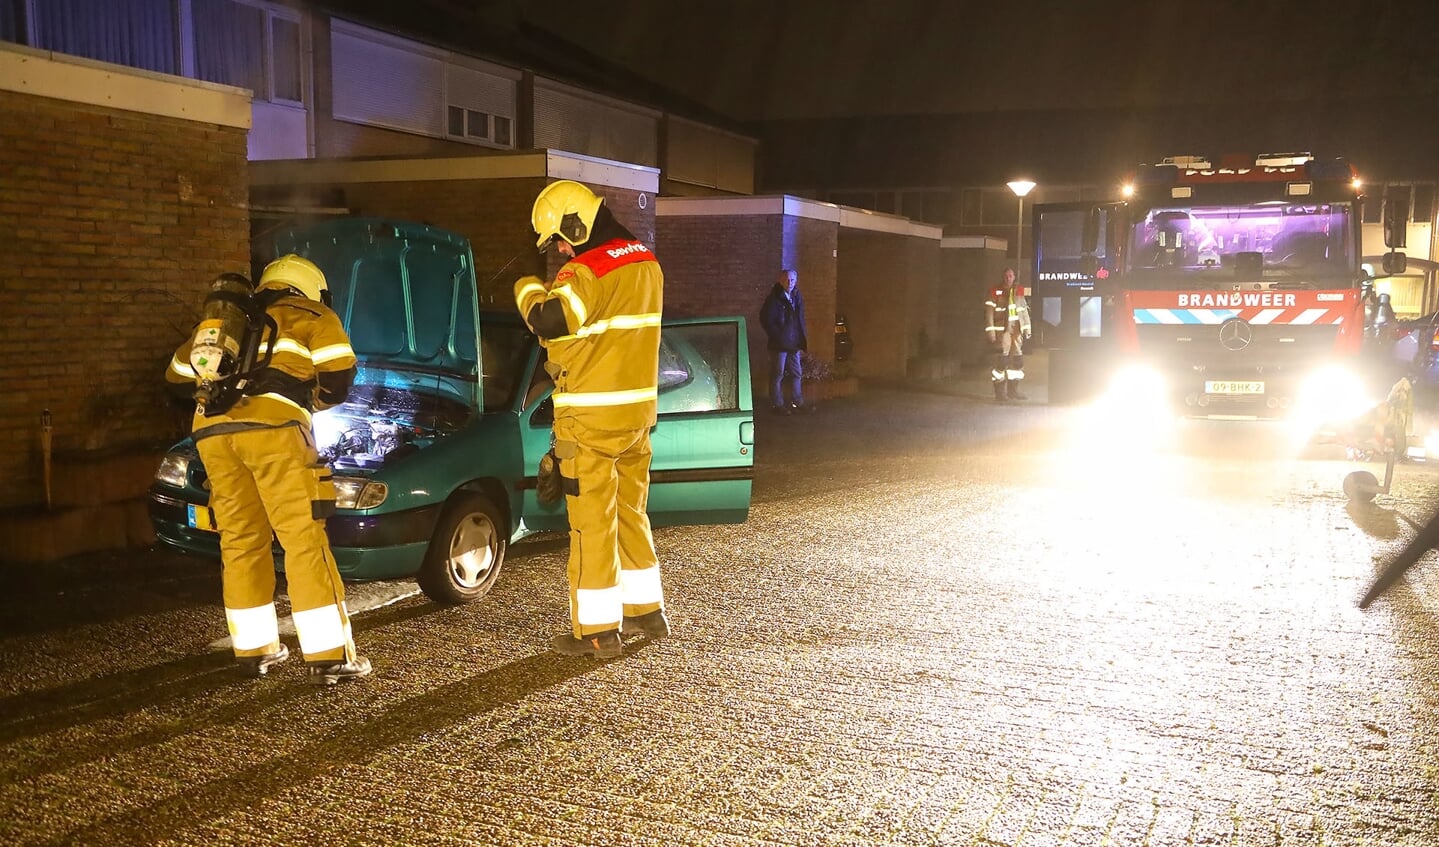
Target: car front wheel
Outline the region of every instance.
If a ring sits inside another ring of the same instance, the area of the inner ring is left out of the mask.
[[[453,605],[468,603],[486,594],[498,578],[504,560],[507,538],[500,512],[488,498],[478,493],[466,492],[457,495],[448,503],[436,528],[417,578],[420,589],[435,602]]]

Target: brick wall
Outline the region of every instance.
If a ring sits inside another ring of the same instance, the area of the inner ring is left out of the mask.
[[[884,233],[846,229],[839,233],[840,273],[838,287],[838,307],[847,320],[854,347],[852,362],[856,376],[874,378],[900,378],[906,374],[907,359],[918,346],[918,327],[910,323],[912,290],[920,284],[910,276],[908,238]]]
[[[970,248],[956,249],[942,249],[941,266],[942,286],[939,293],[938,310],[948,328],[945,334],[946,352],[952,352],[967,366],[988,365],[990,348],[984,331],[989,321],[983,305],[989,288],[1001,282],[1003,269],[1008,264],[1002,251]],[[1033,299],[1030,304],[1037,322],[1039,303]]]
[[[939,305],[941,286],[941,254],[938,240],[911,236],[904,238],[907,273],[910,280],[910,292],[908,318],[910,345],[908,352],[910,356],[936,356],[946,351],[946,329],[939,320]]]
[[[531,212],[535,196],[552,180],[542,177],[526,178],[335,183],[294,187],[256,186],[253,194],[256,205],[293,206],[337,206],[356,216],[393,218],[429,224],[467,236],[471,242],[482,309],[512,309],[514,280],[527,274],[552,277],[563,261],[555,250],[543,256],[535,249],[535,236],[531,228]],[[618,220],[647,243],[654,244],[655,219],[652,197],[640,208],[638,191],[596,187]]]
[[[759,310],[782,269],[795,268],[806,303],[806,330],[812,356],[833,362],[836,301],[836,224],[790,215],[699,216],[666,216],[658,218],[658,254],[666,275],[666,315],[675,316],[741,315],[746,317],[753,379],[767,397],[767,339],[759,322]]]
[[[0,91],[0,507],[36,503],[43,500],[39,452],[40,413],[52,410],[55,451],[67,452],[156,445],[180,434],[182,421],[163,396],[163,371],[175,347],[191,328],[208,282],[218,271],[250,271],[245,131]]]
[[[785,216],[786,241],[784,266],[797,270],[799,287],[803,293],[806,309],[806,332],[810,355],[832,365],[834,358],[834,328],[837,303],[838,266],[836,256],[838,248],[839,228],[832,222],[797,216]],[[774,274],[770,274],[770,283],[774,283]]]
[[[766,340],[758,320],[760,307],[783,262],[783,233],[780,215],[740,215],[736,216],[664,216],[657,219],[657,254],[666,276],[665,312],[668,317],[739,315],[746,317],[753,377],[761,384],[764,378]]]

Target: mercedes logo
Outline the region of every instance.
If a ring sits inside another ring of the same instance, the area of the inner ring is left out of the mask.
[[[1246,348],[1252,342],[1252,327],[1244,320],[1236,316],[1223,322],[1219,327],[1219,339],[1221,344],[1226,350],[1237,351]]]

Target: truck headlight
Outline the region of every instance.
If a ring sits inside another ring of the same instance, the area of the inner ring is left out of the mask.
[[[1338,366],[1331,366],[1319,370],[1309,375],[1301,385],[1296,402],[1296,415],[1317,425],[1325,422],[1349,420],[1363,414],[1373,408],[1376,402],[1367,391],[1363,380],[1354,371]]]
[[[1099,399],[1099,403],[1117,425],[1137,415],[1147,416],[1152,413],[1163,413],[1166,409],[1167,385],[1162,375],[1155,369],[1138,365],[1123,368],[1112,376],[1107,389]]]
[[[388,494],[388,486],[383,483],[376,482],[362,478],[338,477],[333,479],[336,490],[336,508],[364,510],[376,507],[384,502]]]
[[[176,488],[183,488],[186,484],[189,461],[189,457],[179,453],[172,452],[165,455],[162,459],[154,475],[155,480]]]

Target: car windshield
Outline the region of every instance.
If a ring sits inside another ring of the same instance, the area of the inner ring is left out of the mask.
[[[1134,223],[1129,240],[1131,270],[1139,277],[1185,285],[1222,284],[1234,280],[1237,275],[1276,281],[1317,282],[1352,277],[1351,208],[1346,204],[1314,203],[1283,203],[1233,206],[1167,206],[1151,209]]]

